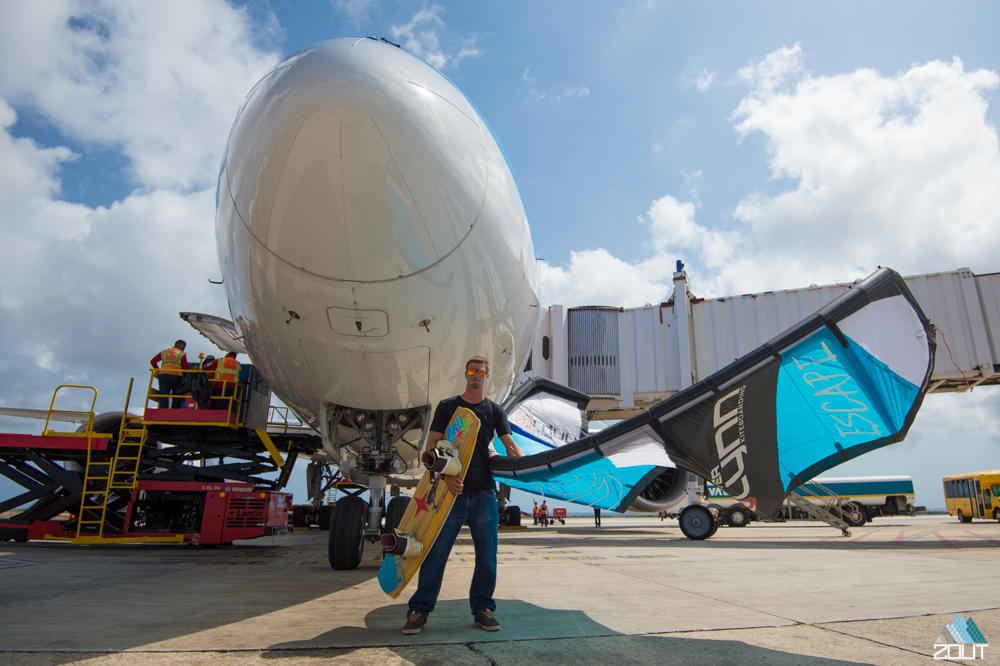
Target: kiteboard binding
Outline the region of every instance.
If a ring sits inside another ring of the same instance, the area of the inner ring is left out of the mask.
[[[480,422],[473,412],[459,406],[445,430],[445,437],[436,448],[425,452],[422,457],[426,470],[397,528],[381,537],[384,556],[377,578],[383,591],[393,599],[397,598],[413,578],[436,539],[452,508],[455,498],[447,489],[443,476],[458,476],[464,480],[476,443]]]

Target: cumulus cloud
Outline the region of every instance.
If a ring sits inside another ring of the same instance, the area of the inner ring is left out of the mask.
[[[636,306],[650,299],[644,293],[670,289],[663,267],[683,256],[698,295],[724,295],[848,280],[867,275],[879,265],[889,265],[907,275],[969,266],[983,270],[993,267],[1000,249],[1000,150],[996,128],[988,122],[985,92],[1000,84],[997,73],[983,70],[967,72],[960,59],[919,64],[889,77],[868,68],[833,76],[815,76],[804,69],[801,45],[779,49],[737,72],[748,91],[731,116],[739,138],[759,132],[764,136],[772,178],[768,186],[742,196],[725,231],[696,223],[694,206],[667,195],[653,202],[645,217],[649,258],[622,266],[610,254],[595,264],[609,270],[605,281],[577,259],[601,250],[574,254],[568,267],[547,267],[542,274],[547,301],[580,305],[579,281],[609,282],[628,272],[634,282],[621,285],[612,304]]]
[[[182,335],[192,342],[192,351],[212,349],[178,318],[177,311],[192,310],[227,315],[224,293],[206,281],[218,275],[214,235],[214,183],[229,128],[246,93],[278,56],[256,46],[262,35],[253,31],[244,13],[220,1],[169,4],[49,3],[33,6],[9,2],[0,7],[0,247],[5,248],[0,278],[0,405],[35,407],[46,406],[53,386],[63,382],[101,385],[100,409],[121,408],[126,386],[120,378],[134,375],[145,386],[147,359]],[[121,151],[128,158],[137,190],[119,202],[95,208],[61,199],[60,166],[77,156],[66,146],[43,146],[16,134],[18,112],[30,112],[56,127],[67,142]]]
[[[440,16],[444,9],[441,5],[431,5],[416,12],[407,24],[399,26],[393,25],[390,30],[395,39],[406,49],[438,69],[457,66],[464,58],[479,57],[483,53],[476,46],[477,36],[459,40],[456,50],[449,51],[442,46],[438,31],[446,25]]]
[[[195,189],[210,186],[216,175],[221,154],[220,136],[225,137],[243,98],[262,73],[277,60],[277,54],[260,51],[254,46],[246,13],[217,0],[164,3],[4,3],[0,13],[0,89],[11,104],[35,109],[68,137],[121,150],[131,161],[133,177],[141,186]]]
[[[573,252],[568,266],[560,267],[542,264],[540,275],[542,300],[548,304],[633,306],[664,301],[671,292],[675,260],[684,255],[685,261],[696,256],[704,266],[718,268],[732,259],[737,240],[736,233],[709,229],[695,222],[695,205],[667,195],[653,202],[645,214],[637,219],[646,229],[648,238],[645,244],[652,256],[642,261],[628,264],[602,249]]]

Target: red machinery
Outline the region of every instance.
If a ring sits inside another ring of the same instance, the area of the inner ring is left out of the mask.
[[[236,540],[291,533],[292,527],[288,523],[288,512],[292,499],[291,494],[267,490],[255,490],[252,485],[236,483],[206,483],[195,481],[140,481],[125,511],[127,528],[113,536],[105,535],[101,541],[190,543],[204,545],[222,545]],[[75,529],[65,530],[66,521],[34,521],[19,535],[10,533],[11,524],[6,524],[8,538],[16,540],[56,540],[87,541],[87,536],[77,539]]]
[[[127,401],[124,411],[95,416],[96,388],[61,385],[53,396],[42,435],[0,434],[0,473],[26,490],[20,494],[0,501],[0,512],[12,511],[0,521],[0,541],[57,540],[79,543],[126,543],[147,542],[219,545],[242,539],[290,533],[289,512],[293,496],[282,491],[298,454],[316,448],[318,437],[311,434],[281,434],[272,439],[265,430],[269,391],[254,384],[252,373],[240,384],[231,409],[173,409],[147,408],[142,417],[129,414]],[[55,409],[56,396],[61,388],[90,394],[89,409]],[[76,432],[55,432],[49,425],[59,419],[82,423]],[[159,397],[149,387],[146,404]],[[277,473],[277,478],[265,478],[267,473]]]

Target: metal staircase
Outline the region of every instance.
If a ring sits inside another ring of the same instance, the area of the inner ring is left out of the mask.
[[[832,526],[841,530],[843,536],[847,537],[851,536],[850,526],[845,519],[851,505],[831,490],[813,479],[806,484],[800,486],[788,494],[787,501],[813,518],[827,523]]]

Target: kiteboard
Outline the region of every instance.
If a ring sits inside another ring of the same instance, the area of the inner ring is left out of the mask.
[[[384,534],[381,541],[385,555],[377,577],[383,591],[393,599],[397,598],[413,578],[436,539],[452,508],[455,498],[448,490],[443,475],[457,476],[464,479],[475,448],[480,422],[473,412],[466,408],[458,407],[446,429],[444,439],[439,442],[436,448],[423,454],[422,461],[427,468],[399,524],[393,532]]]

